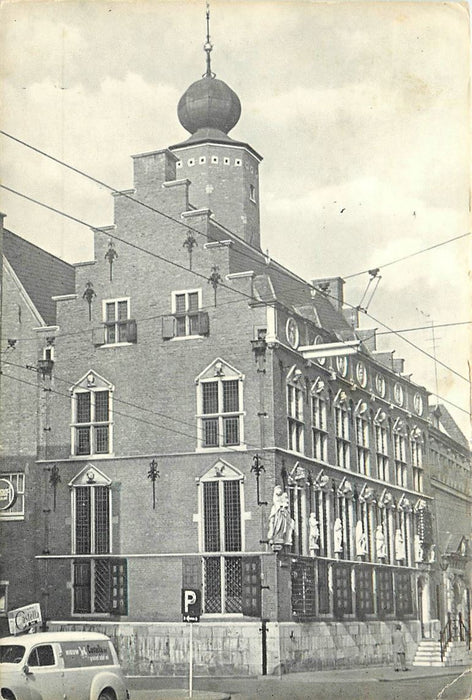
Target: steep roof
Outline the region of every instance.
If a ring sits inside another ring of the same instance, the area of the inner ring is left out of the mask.
[[[445,433],[452,439],[464,447],[468,449],[468,440],[454,420],[448,410],[443,404],[440,404],[436,407],[432,407],[432,411],[437,418],[440,431]]]
[[[3,229],[3,253],[31,299],[47,325],[53,325],[56,321],[56,305],[51,296],[73,293],[75,289],[75,270],[73,266],[20,237],[9,230]]]

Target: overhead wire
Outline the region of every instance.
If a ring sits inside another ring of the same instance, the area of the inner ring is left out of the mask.
[[[0,129],[0,133],[47,158],[116,193],[127,197],[137,204],[144,206],[154,212],[169,219],[178,224],[201,235],[205,235],[204,233],[155,208],[132,197],[128,194],[116,189],[104,182],[28,143]],[[4,189],[67,218],[86,226],[91,230],[103,233],[109,237],[142,251],[187,271],[191,271],[209,281],[206,277],[175,262],[123,239],[107,231],[102,230],[79,219],[6,186],[0,185]],[[393,333],[422,353],[459,377],[470,383],[468,379],[429,353],[407,339],[402,337],[399,332],[395,331],[385,324],[369,314],[366,310],[360,309],[368,316],[378,323],[387,328],[389,333]],[[461,238],[470,235],[470,232],[452,238],[390,262],[381,267],[385,267]],[[239,290],[220,283],[224,287],[230,290],[241,294],[253,300],[251,296]],[[237,251],[255,262],[261,263],[261,260],[257,260],[243,251]],[[347,279],[371,271],[366,270],[343,278]],[[315,289],[317,288],[300,278],[300,282],[304,284],[309,288]],[[235,239],[245,242],[238,235],[228,231]],[[287,270],[291,277],[297,277],[291,271]],[[359,308],[346,302],[347,307]]]

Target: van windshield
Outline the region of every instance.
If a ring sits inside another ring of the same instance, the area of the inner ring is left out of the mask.
[[[25,646],[10,644],[12,645],[0,645],[0,663],[19,663],[22,661],[25,651]]]

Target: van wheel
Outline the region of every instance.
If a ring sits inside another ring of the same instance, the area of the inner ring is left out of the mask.
[[[116,700],[116,696],[113,690],[109,689],[104,689],[100,694],[98,700]]]

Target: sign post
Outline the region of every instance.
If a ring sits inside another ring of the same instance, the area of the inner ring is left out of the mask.
[[[189,697],[192,698],[193,690],[193,623],[199,622],[201,613],[201,591],[198,589],[188,589],[182,588],[181,604],[182,614],[184,622],[190,623],[189,636]]]

